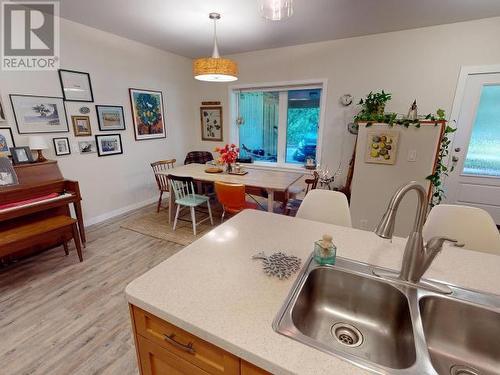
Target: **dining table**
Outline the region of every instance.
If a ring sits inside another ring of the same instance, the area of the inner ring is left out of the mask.
[[[289,188],[305,174],[300,171],[291,171],[251,168],[246,168],[242,167],[242,171],[247,172],[244,174],[230,174],[226,172],[214,173],[210,173],[205,170],[214,166],[203,164],[191,163],[186,165],[178,166],[166,171],[156,172],[160,174],[193,178],[198,184],[205,182],[214,182],[218,181],[227,183],[240,184],[250,187],[264,189],[267,193],[267,208],[268,212],[273,212],[274,204],[274,196],[275,192],[282,192],[287,193]],[[174,219],[174,210],[171,208],[175,206],[175,199],[174,194],[169,194],[169,223]]]

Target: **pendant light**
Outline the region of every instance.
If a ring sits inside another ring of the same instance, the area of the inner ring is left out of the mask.
[[[221,18],[220,13],[210,13],[208,17],[214,21],[214,45],[213,52],[211,57],[200,58],[193,61],[193,70],[194,78],[201,81],[216,82],[228,82],[237,80],[238,68],[237,63],[233,60],[221,57],[218,50],[216,30],[216,21]]]
[[[280,21],[290,17],[293,15],[293,0],[259,0],[259,10],[262,16],[267,19],[273,21]]]

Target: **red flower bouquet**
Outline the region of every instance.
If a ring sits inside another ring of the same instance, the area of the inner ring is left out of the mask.
[[[215,148],[215,152],[219,153],[219,157],[217,161],[221,164],[226,164],[229,172],[231,169],[231,165],[235,162],[238,157],[239,152],[239,148],[234,144],[228,145],[227,143],[225,146],[221,148],[217,147]]]

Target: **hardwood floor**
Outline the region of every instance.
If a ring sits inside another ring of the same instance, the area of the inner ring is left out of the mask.
[[[183,248],[181,245],[150,237],[119,227],[123,217],[89,228],[87,246],[83,253],[84,263],[79,263],[74,244],[70,249],[70,255],[65,257],[63,247],[53,249],[0,270],[0,375],[37,374],[63,375],[114,374],[123,375],[138,374],[129,318],[129,312],[123,290],[130,281]],[[127,216],[138,215],[140,211]],[[145,209],[155,209],[151,206]]]

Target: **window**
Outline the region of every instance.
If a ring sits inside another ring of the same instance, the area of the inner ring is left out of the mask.
[[[277,165],[303,165],[306,159],[310,157],[318,159],[318,148],[320,121],[322,86],[295,87],[291,88],[278,87],[274,88],[238,90],[233,91],[237,100],[236,115],[238,129],[237,134],[241,157],[251,157],[255,162],[270,163]]]
[[[476,175],[500,177],[500,155],[499,151],[500,139],[500,85],[487,85],[482,88],[480,100],[471,136],[463,171],[466,175]]]

